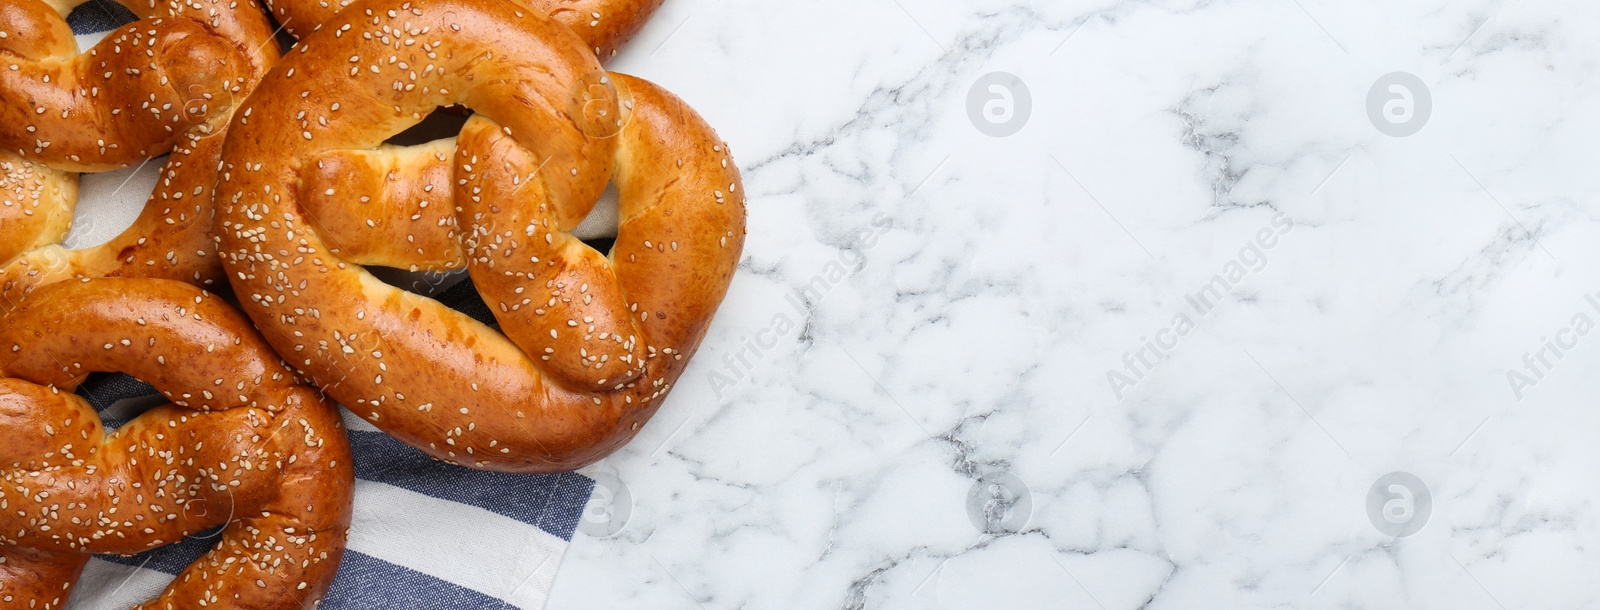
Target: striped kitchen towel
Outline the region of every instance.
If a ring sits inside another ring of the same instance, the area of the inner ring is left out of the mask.
[[[582,474],[514,475],[478,471],[445,464],[393,439],[346,411],[357,481],[349,543],[336,583],[320,607],[332,610],[542,608],[562,558],[596,483]],[[87,567],[68,607],[81,610],[125,609],[158,594],[178,571],[210,548],[219,531],[196,534],[183,542],[130,557],[97,555]],[[153,187],[162,159],[143,167],[83,177],[77,221],[66,243],[75,248],[104,241],[132,222]],[[151,387],[123,374],[94,374],[79,390],[112,429],[161,400]],[[68,19],[82,49],[88,49],[107,32],[135,20],[128,10],[108,0],[95,0],[77,8]],[[437,299],[493,326],[493,320],[467,279],[437,295]]]

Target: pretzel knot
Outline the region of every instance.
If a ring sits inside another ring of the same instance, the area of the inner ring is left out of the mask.
[[[128,276],[169,278],[201,283],[216,279],[221,268],[211,251],[212,195],[225,128],[235,106],[279,55],[266,19],[253,0],[170,0],[161,3],[120,0],[142,19],[112,32],[82,55],[64,16],[83,1],[0,0],[0,137],[0,223],[0,310],[16,302],[32,288],[71,277]],[[107,244],[70,252],[57,245],[68,234],[77,192],[77,172],[94,172],[140,164],[170,151],[158,185],[134,225]]]
[[[59,283],[35,291],[9,315],[0,336],[0,458],[0,607],[62,608],[90,553],[130,554],[169,544],[224,524],[216,547],[187,567],[148,608],[311,608],[332,582],[345,545],[353,483],[350,450],[337,411],[312,388],[300,384],[243,317],[220,300],[180,281],[112,278]],[[107,435],[94,409],[70,391],[91,371],[125,371],[156,386],[171,403],[144,413]]]
[[[397,438],[447,461],[490,470],[544,472],[571,469],[600,458],[631,438],[658,406],[698,345],[737,265],[744,235],[743,190],[726,146],[694,112],[671,94],[643,80],[604,72],[582,41],[557,21],[514,0],[415,0],[397,6],[358,1],[285,57],[243,107],[224,154],[218,229],[224,264],[246,310],[276,349],[341,403]],[[365,271],[364,264],[435,270],[464,266],[505,335],[425,297],[386,285]],[[477,111],[456,138],[406,150],[381,145],[384,138],[420,121],[429,110],[458,103]],[[614,176],[620,199],[617,241],[607,257],[570,235]]]

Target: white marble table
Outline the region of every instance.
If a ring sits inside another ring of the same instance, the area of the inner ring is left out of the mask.
[[[663,410],[635,442],[597,469],[629,501],[595,510],[562,565],[549,608],[1571,608],[1600,606],[1600,336],[1600,227],[1594,164],[1600,147],[1600,4],[1578,1],[953,2],[930,0],[670,0],[614,68],[656,80],[692,102],[732,144],[750,194],[749,241],[738,278],[698,356]]]

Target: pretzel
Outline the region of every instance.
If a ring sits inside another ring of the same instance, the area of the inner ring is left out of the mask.
[[[612,58],[623,45],[634,37],[664,0],[526,0],[527,4],[552,16],[582,38],[595,55],[603,60]],[[284,26],[286,31],[297,39],[319,29],[351,4],[354,0],[266,0],[271,10]]]
[[[427,198],[422,189],[448,186],[448,159],[453,153],[453,138],[412,146],[385,146],[357,153],[343,162],[355,165],[367,181],[359,191],[381,201],[419,201]],[[664,0],[523,0],[528,4],[554,17],[583,39],[602,62],[610,58],[641,29]],[[317,30],[353,0],[266,0],[289,34],[297,37]],[[427,236],[438,243],[416,245],[425,258],[397,266],[415,271],[425,268],[459,268],[464,261],[428,257],[427,252],[446,257],[460,252],[448,231],[423,230],[411,233],[413,238]],[[354,218],[362,211],[335,206],[314,211],[318,216],[328,219],[329,230],[362,231],[360,224],[344,225],[333,220],[338,217]],[[339,159],[324,159],[324,164],[337,164]],[[460,108],[449,108],[451,114],[459,114]],[[325,174],[337,180],[336,170]],[[297,29],[296,24],[309,24]]]
[[[443,460],[476,468],[515,472],[565,471],[595,461],[630,439],[659,406],[701,340],[738,264],[744,236],[743,190],[727,147],[683,101],[644,80],[605,72],[580,40],[557,21],[514,0],[414,0],[397,5],[358,0],[279,63],[238,115],[224,154],[218,222],[220,252],[236,294],[265,336],[292,365],[357,414],[399,439]],[[430,259],[437,269],[463,263],[506,335],[430,299],[383,284],[359,265],[380,261],[414,269]],[[385,137],[421,120],[433,108],[458,103],[477,111],[455,139],[396,168],[368,163]],[[619,236],[608,258],[567,233],[587,214],[613,174],[620,196]],[[416,192],[426,200],[373,199],[367,188],[375,181],[405,181],[431,176]],[[330,211],[344,204],[372,215],[352,224],[370,232],[345,231],[346,218],[318,219],[306,204],[319,197]],[[423,240],[441,251],[415,253]]]
[[[267,19],[253,0],[214,0],[120,1],[142,19],[112,32],[83,55],[63,17],[83,0],[0,0],[0,173],[0,297],[0,309],[35,287],[74,277],[124,276],[159,277],[207,284],[219,277],[220,266],[211,250],[212,195],[224,131],[234,107],[279,55]],[[104,245],[69,252],[57,245],[67,234],[76,197],[76,172],[94,172],[129,166],[172,151],[161,173],[161,180],[134,225]]]
[[[315,389],[300,384],[241,315],[219,299],[185,283],[163,280],[105,278],[55,284],[36,291],[9,315],[0,336],[0,448],[0,608],[63,608],[90,553],[136,554],[226,523],[214,548],[183,570],[159,598],[141,608],[311,608],[332,582],[345,545],[354,479],[350,450],[338,413]],[[152,409],[106,436],[96,411],[71,391],[90,371],[124,370],[156,386],[172,403]]]

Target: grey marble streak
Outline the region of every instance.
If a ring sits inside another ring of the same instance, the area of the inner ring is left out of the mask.
[[[660,82],[692,103],[731,144],[750,195],[749,236],[740,272],[699,354],[661,412],[636,441],[598,467],[625,482],[634,501],[627,525],[615,538],[576,537],[557,579],[550,608],[1574,608],[1599,606],[1600,382],[1600,338],[1582,335],[1516,397],[1507,376],[1580,317],[1600,318],[1583,296],[1600,291],[1595,159],[1600,135],[1600,6],[1577,1],[1329,2],[1323,0],[1090,2],[671,0],[613,67]],[[1396,539],[1376,529],[1367,512],[1368,487],[1392,470],[1413,473],[1428,485],[1433,511],[1420,533]],[[1014,73],[1032,93],[1028,123],[1009,138],[985,136],[968,117],[968,89],[993,71]],[[1433,101],[1425,127],[1407,138],[1383,135],[1368,117],[1368,88],[1397,70],[1420,78]],[[983,532],[968,518],[967,495],[978,479],[1011,473],[1030,490],[1031,512],[1018,532]],[[1106,376],[1182,315],[1192,326],[1119,397]],[[1249,268],[1203,311],[1188,300],[1243,259]],[[1294,225],[1258,256],[1240,252],[1279,216]]]

